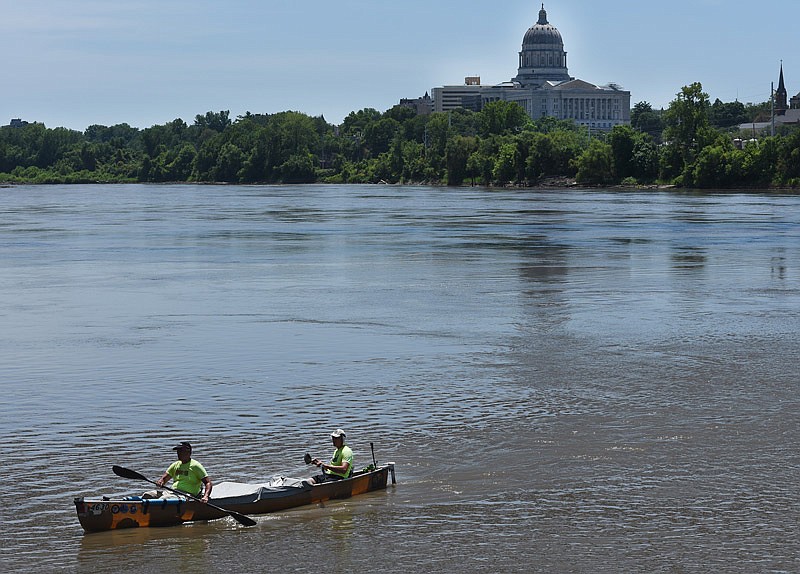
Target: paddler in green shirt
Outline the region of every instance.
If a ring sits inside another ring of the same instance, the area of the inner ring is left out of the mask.
[[[341,429],[337,429],[330,434],[335,450],[330,462],[326,463],[316,458],[312,459],[313,464],[322,469],[322,474],[312,477],[309,481],[310,484],[320,483],[325,481],[340,480],[348,477],[352,474],[353,460],[353,454],[351,449],[344,444],[346,437],[345,432]]]
[[[172,448],[177,452],[178,460],[171,464],[161,478],[156,482],[158,486],[164,486],[171,478],[173,482],[172,488],[189,494],[195,497],[200,497],[201,487],[205,487],[201,498],[203,502],[208,502],[212,489],[212,482],[203,466],[197,461],[191,458],[192,448],[190,442],[182,442]]]

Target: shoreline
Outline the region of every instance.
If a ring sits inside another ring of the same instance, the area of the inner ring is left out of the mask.
[[[181,185],[254,186],[277,186],[294,185],[298,186],[319,185],[339,186],[344,185],[361,186],[374,185],[397,186],[425,186],[433,188],[451,187],[456,188],[513,189],[526,190],[561,190],[572,189],[589,191],[596,190],[629,191],[667,191],[713,193],[779,192],[783,193],[800,194],[800,188],[781,186],[740,187],[730,188],[686,188],[671,184],[639,184],[635,185],[615,184],[579,184],[574,178],[564,177],[543,178],[537,183],[517,184],[513,183],[484,185],[473,184],[449,185],[441,183],[419,182],[390,183],[383,181],[376,183],[333,183],[327,182],[293,183],[256,182],[248,183],[171,181],[173,182],[134,182],[100,181],[68,183],[4,182],[0,182],[0,189],[24,186],[49,186],[62,185],[66,186],[85,185],[141,185],[158,186]]]

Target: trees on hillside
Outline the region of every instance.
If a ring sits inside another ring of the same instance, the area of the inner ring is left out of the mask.
[[[40,124],[0,129],[0,181],[65,182],[102,181],[213,181],[237,183],[274,182],[426,182],[451,184],[535,184],[544,178],[573,177],[582,184],[630,184],[659,182],[706,187],[800,183],[800,137],[789,131],[737,149],[728,130],[746,118],[752,121],[764,107],[711,101],[698,82],[682,88],[666,110],[653,110],[649,102],[636,103],[631,113],[631,126],[617,126],[608,133],[589,131],[571,121],[545,117],[532,122],[520,106],[511,102],[490,102],[479,113],[461,109],[421,116],[400,105],[382,113],[370,107],[349,113],[340,126],[332,126],[323,119],[292,111],[269,114],[247,113],[232,120],[227,110],[196,115],[192,126],[180,119],[141,130],[125,124],[109,126],[92,125],[82,133],[61,128],[49,129]]]

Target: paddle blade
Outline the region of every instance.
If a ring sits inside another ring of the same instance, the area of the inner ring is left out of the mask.
[[[136,480],[144,480],[150,482],[145,476],[133,470],[115,465],[112,467],[112,471],[118,476],[125,478]]]
[[[256,521],[244,515],[237,512],[229,511],[228,509],[227,513],[239,523],[246,527],[254,526],[258,523]]]
[[[305,464],[311,464],[312,460],[311,454],[307,453],[304,456],[304,460]]]

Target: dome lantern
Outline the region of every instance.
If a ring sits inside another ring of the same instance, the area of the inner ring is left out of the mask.
[[[539,12],[539,19],[537,23],[539,25],[544,25],[548,24],[547,17],[547,13],[545,9],[544,8],[544,3],[542,3],[542,7],[540,11]]]

